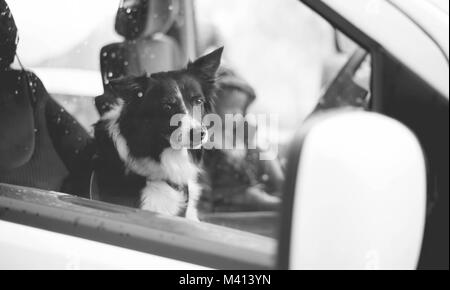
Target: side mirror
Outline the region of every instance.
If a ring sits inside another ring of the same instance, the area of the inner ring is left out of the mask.
[[[419,258],[425,223],[426,199],[426,169],[423,153],[418,141],[411,131],[399,122],[378,114],[358,111],[327,113],[310,119],[292,146],[285,199],[283,225],[280,243],[280,267],[294,269],[416,269]]]

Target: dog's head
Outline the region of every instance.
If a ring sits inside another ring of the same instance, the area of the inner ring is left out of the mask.
[[[216,73],[220,65],[223,47],[188,64],[187,68],[177,71],[157,73],[150,76],[146,75],[138,77],[128,77],[111,81],[110,86],[115,95],[121,100],[120,105],[121,109],[116,121],[121,134],[126,141],[130,154],[137,158],[151,157],[157,159],[163,150],[169,147],[197,148],[207,139],[207,131],[201,121],[204,114],[211,110],[215,87]]]

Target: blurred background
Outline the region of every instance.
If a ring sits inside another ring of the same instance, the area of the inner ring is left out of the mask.
[[[249,108],[252,113],[275,113],[280,115],[280,139],[288,139],[290,134],[314,107],[320,94],[323,61],[333,53],[333,31],[330,26],[306,7],[294,0],[220,0],[195,0],[197,22],[199,55],[203,53],[211,46],[225,45],[225,62],[247,80],[255,89],[257,96],[256,102]],[[87,79],[77,86],[91,86],[83,91],[101,94],[99,55],[101,47],[107,44],[121,40],[114,30],[115,16],[120,0],[41,0],[35,1],[15,0],[9,2],[16,19],[20,34],[19,55],[24,65],[29,68],[52,68],[71,69],[72,78]],[[78,117],[87,128],[96,118],[91,109],[77,110],[80,100],[61,95],[59,99],[63,101],[65,106]],[[46,75],[51,73],[46,70],[41,76],[46,86],[55,87],[57,82],[50,80],[46,82]],[[54,73],[49,79],[55,79]]]

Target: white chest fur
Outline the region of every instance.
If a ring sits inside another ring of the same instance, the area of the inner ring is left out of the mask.
[[[176,215],[187,206],[186,217],[192,219],[198,219],[196,209],[198,198],[200,194],[200,187],[197,183],[199,169],[192,161],[186,149],[176,150],[170,148],[163,150],[160,163],[147,159],[136,160],[133,164],[134,171],[139,171],[140,175],[147,176],[149,180],[141,193],[141,209],[165,214]],[[169,180],[176,184],[184,184],[188,186],[189,196],[189,201],[185,201],[185,195],[169,186],[164,180]]]

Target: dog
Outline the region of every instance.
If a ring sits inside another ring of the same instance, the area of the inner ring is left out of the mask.
[[[181,216],[198,221],[196,205],[201,189],[198,183],[198,176],[200,172],[201,146],[207,139],[207,130],[202,123],[193,116],[195,109],[200,112],[201,117],[211,111],[216,89],[216,74],[220,66],[223,47],[188,64],[185,69],[135,77],[126,77],[111,81],[109,87],[115,98],[114,106],[102,116],[99,122],[94,125],[95,138],[97,146],[97,155],[95,163],[95,170],[100,200],[173,216]]]

